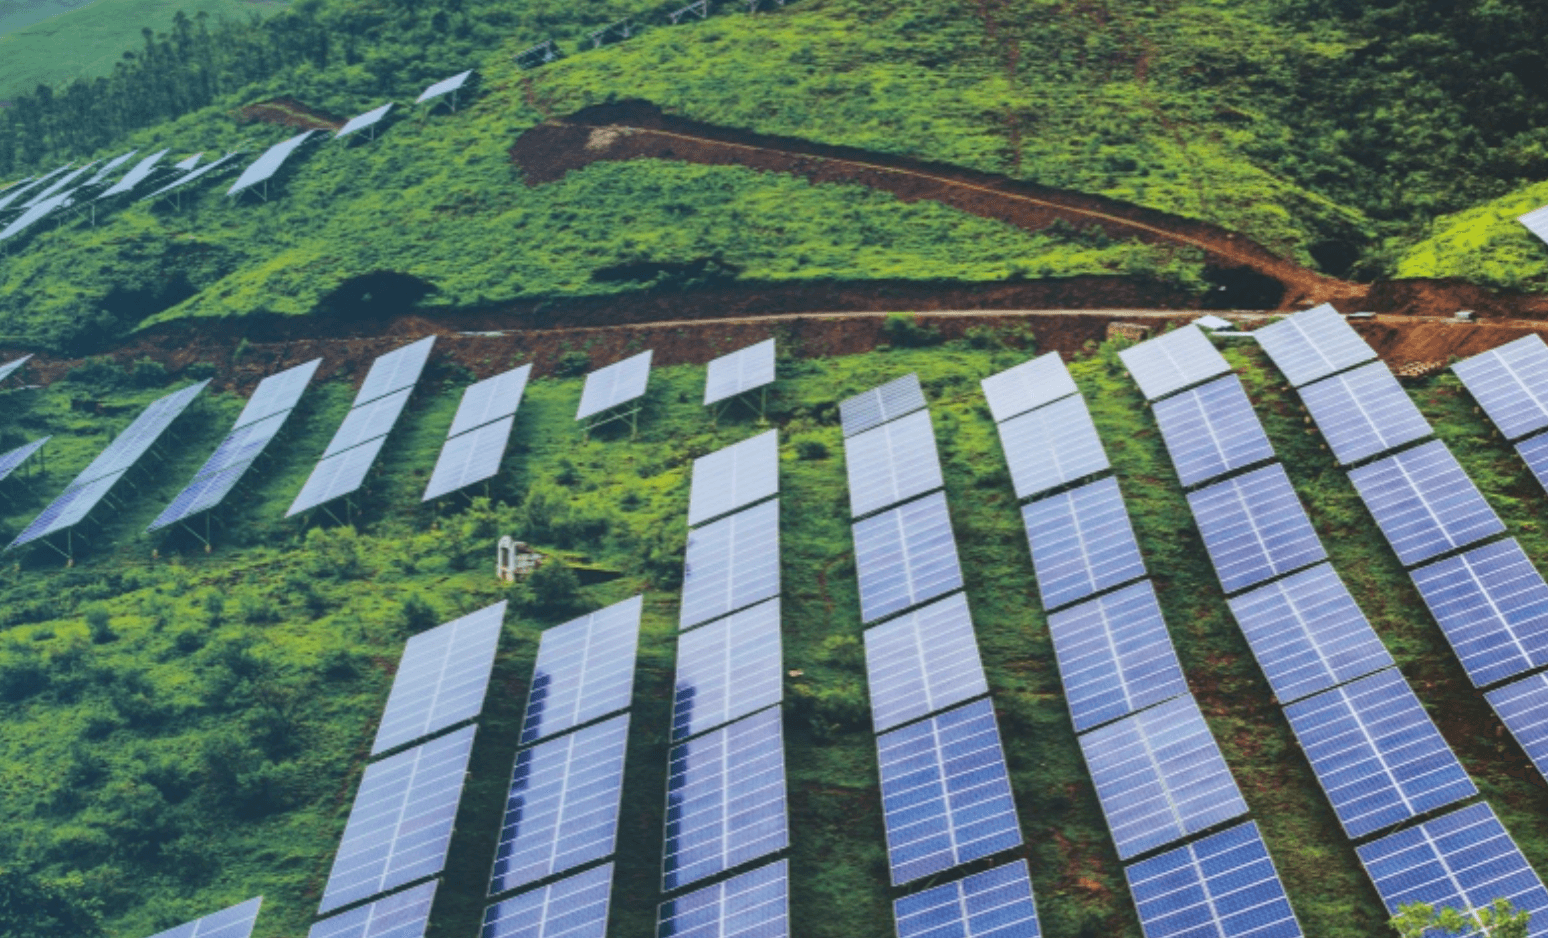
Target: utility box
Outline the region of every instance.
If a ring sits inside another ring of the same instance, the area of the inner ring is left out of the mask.
[[[545,561],[546,557],[533,549],[527,544],[505,535],[499,541],[497,547],[497,576],[501,581],[512,582],[527,577]]]

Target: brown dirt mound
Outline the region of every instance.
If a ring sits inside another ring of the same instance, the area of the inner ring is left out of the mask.
[[[244,122],[264,122],[306,130],[338,130],[345,124],[344,120],[334,115],[311,107],[288,95],[248,105],[236,111],[238,119]]]

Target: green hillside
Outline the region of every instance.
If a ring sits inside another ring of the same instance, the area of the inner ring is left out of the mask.
[[[1548,253],[1542,242],[1517,221],[1519,216],[1548,204],[1548,184],[1536,184],[1473,208],[1437,218],[1424,239],[1400,247],[1395,268],[1401,277],[1447,277],[1520,290],[1541,291],[1548,288]]]

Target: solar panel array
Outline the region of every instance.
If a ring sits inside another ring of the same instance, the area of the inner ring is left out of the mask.
[[[896,900],[894,907],[898,938],[1038,938],[1041,934],[1026,860],[1017,861],[982,872]]]
[[[771,384],[776,378],[776,340],[771,338],[714,359],[708,364],[704,400],[704,405],[710,405]]]
[[[320,921],[310,928],[307,938],[423,938],[427,929],[438,881],[433,880]]]
[[[1349,478],[1403,565],[1411,566],[1451,549],[1461,547],[1503,531],[1505,527],[1446,446],[1439,439],[1351,470]]]
[[[1475,686],[1482,687],[1548,664],[1548,586],[1514,538],[1494,542],[1410,571],[1416,586]]]
[[[1548,426],[1548,345],[1536,332],[1455,364],[1452,369],[1506,439],[1515,440]]]
[[[1348,465],[1431,435],[1430,425],[1384,363],[1378,361],[1300,388],[1301,398],[1339,463]]]
[[[958,592],[864,632],[864,638],[873,723],[877,733],[989,693],[965,596]]]
[[[23,445],[0,456],[0,482],[7,478],[52,438],[46,436]]]
[[[73,182],[97,165],[97,160],[85,166],[71,171],[25,201],[20,204],[22,208],[34,208],[55,197]]]
[[[771,430],[696,459],[693,464],[688,517],[689,526],[694,526],[779,494],[779,465],[778,430]]]
[[[546,630],[541,638],[523,723],[521,744],[528,744],[628,708],[632,695],[643,598],[637,596]]]
[[[1178,840],[1247,813],[1247,806],[1192,695],[1171,700],[1078,737],[1105,817],[1122,860]]]
[[[142,159],[114,184],[106,189],[97,196],[99,200],[131,191],[152,174],[160,161],[170,150],[164,149]]]
[[[1130,866],[1125,872],[1146,938],[1299,938],[1303,934],[1256,823],[1250,821]]]
[[[211,173],[218,168],[224,166],[237,157],[239,153],[228,153],[218,159],[185,173],[181,176],[164,186],[144,197],[139,201],[150,201],[161,197],[177,190]]]
[[[1201,329],[1195,326],[1187,325],[1119,352],[1120,358],[1128,369],[1147,400],[1153,401],[1175,392],[1228,372],[1230,367]]]
[[[1145,575],[1145,568],[1116,479],[1109,477],[1024,506],[1021,512],[1030,544],[1040,596],[1045,609],[1052,610]]]
[[[896,886],[1020,845],[1022,840],[992,703],[981,700],[877,736],[882,798],[892,883]]]
[[[1278,702],[1287,703],[1394,665],[1391,657],[1331,565],[1324,563],[1230,598],[1228,604]]]
[[[788,861],[782,860],[662,903],[658,913],[657,938],[788,938],[790,933]]]
[[[470,757],[475,728],[468,727],[368,765],[351,811],[319,908],[319,915],[442,871]]]
[[[315,131],[307,130],[269,148],[242,173],[226,194],[234,195],[251,187],[267,181],[277,173],[284,163]]]
[[[667,790],[666,837],[663,858],[663,891],[669,892],[785,848],[789,844],[781,714],[775,706],[674,747],[670,755]]]
[[[981,380],[981,385],[994,420],[999,424],[1017,415],[1043,406],[1061,398],[1078,393],[1078,389],[1058,353],[1050,352]]]
[[[587,376],[575,420],[582,420],[639,398],[645,394],[648,384],[653,351],[649,350],[592,372]]]
[[[846,438],[927,406],[917,374],[911,373],[839,402],[842,431]]]
[[[1548,776],[1548,672],[1536,674],[1489,692],[1484,696],[1541,775]]]
[[[998,431],[1017,497],[1024,500],[1110,468],[1110,463],[1083,399],[1077,395],[1065,398],[1006,420],[998,425]]]
[[[100,184],[116,169],[133,158],[137,150],[131,150],[104,163],[92,177],[85,182],[82,186],[92,186]]]
[[[496,475],[514,426],[514,416],[520,404],[532,367],[528,364],[473,384],[465,390],[422,500],[428,501]]]
[[[41,177],[23,181],[17,184],[0,196],[0,210],[6,209],[25,195],[37,189],[71,169],[73,165],[67,164]]]
[[[773,499],[690,531],[687,542],[679,622],[680,628],[686,629],[777,595],[780,591],[779,499]]]
[[[1225,593],[1234,593],[1274,577],[1327,558],[1327,554],[1307,516],[1282,465],[1276,463],[1189,493],[1188,502]]]
[[[1518,910],[1530,912],[1529,938],[1548,936],[1548,892],[1519,849],[1486,803],[1477,803],[1358,847],[1357,852],[1387,909],[1395,915],[1401,905],[1422,902],[1436,908],[1472,909],[1489,905],[1496,898],[1505,898]]]
[[[12,221],[0,230],[0,241],[5,241],[21,233],[56,210],[73,204],[72,193],[67,192],[50,198],[38,205],[28,209],[20,216]]]
[[[503,601],[411,637],[405,645],[371,752],[373,757],[480,715],[499,642],[507,604]]]
[[[860,517],[942,487],[944,483],[937,453],[936,441],[928,410],[920,410],[847,438],[844,444],[852,516]]]
[[[1252,332],[1260,345],[1295,388],[1375,358],[1376,353],[1330,304],[1323,305],[1293,315]]]
[[[518,751],[514,765],[489,888],[490,896],[512,890],[614,853],[630,719],[627,713]]]
[[[1146,580],[1047,616],[1066,698],[1077,734],[1188,692],[1188,688],[1167,629],[1152,584]]]
[[[776,597],[678,636],[677,679],[674,692],[672,741],[678,741],[725,724],[782,701],[783,689],[780,600]]]
[[[863,623],[870,622],[926,602],[960,588],[963,582],[944,493],[937,492],[857,522],[852,526]]]
[[[1242,468],[1274,458],[1274,451],[1238,378],[1234,375],[1228,375],[1194,389],[1157,402],[1153,410],[1171,460],[1183,486],[1190,487]]]
[[[0,365],[0,383],[9,378],[26,364],[34,355],[28,354]]]
[[[1407,683],[1396,669],[1388,669],[1287,706],[1284,712],[1348,837],[1362,837],[1477,794],[1477,790]]]
[[[150,938],[248,938],[254,927],[262,902],[262,897],[256,897],[247,901],[201,918],[158,933]]]
[[[480,938],[606,938],[614,865],[608,863],[557,881],[541,888],[520,894],[492,905],[486,909]]]
[[[335,133],[335,139],[346,137],[366,129],[371,128],[384,119],[394,106],[393,102],[389,102],[372,110],[353,117],[348,121]]]

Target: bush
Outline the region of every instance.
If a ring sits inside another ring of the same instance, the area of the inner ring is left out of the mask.
[[[883,334],[892,346],[900,348],[917,348],[937,345],[942,342],[942,337],[938,329],[927,325],[921,325],[915,317],[907,314],[890,314],[885,319],[883,325]]]
[[[84,616],[92,642],[96,644],[105,644],[115,641],[119,637],[111,627],[111,615],[105,607],[99,606],[94,606],[87,609]]]
[[[581,584],[574,571],[556,559],[550,559],[530,575],[527,582],[536,611],[557,615],[562,615],[577,609],[581,599]]]
[[[828,459],[831,453],[825,444],[818,440],[806,439],[797,442],[796,447],[797,457],[802,460],[813,461]]]
[[[579,351],[572,351],[564,353],[555,364],[552,374],[556,377],[564,378],[580,376],[591,370],[591,360],[587,353]]]
[[[417,593],[409,595],[402,603],[399,612],[399,627],[406,633],[412,635],[429,629],[441,623],[443,614]]]
[[[159,387],[165,384],[167,380],[167,372],[165,366],[154,360],[147,358],[140,358],[133,363],[130,374],[130,383],[136,388],[148,388]]]
[[[304,566],[305,570],[314,576],[343,580],[352,579],[360,575],[362,571],[358,533],[352,525],[333,529],[315,528],[308,531],[305,541],[306,560]]]

